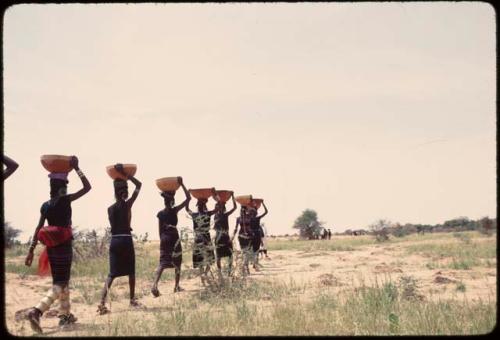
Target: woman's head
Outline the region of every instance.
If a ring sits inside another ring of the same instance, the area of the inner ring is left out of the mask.
[[[161,195],[164,199],[164,203],[166,208],[173,208],[175,205],[175,201],[174,197],[175,193],[171,192],[162,192]]]
[[[225,202],[217,202],[216,204],[216,208],[218,212],[224,213],[226,211]]]
[[[257,210],[255,208],[251,207],[250,207],[248,211],[249,216],[251,217],[255,217],[257,214]]]
[[[126,200],[128,197],[128,186],[127,181],[120,179],[115,179],[113,183],[114,183],[114,187],[115,197],[118,200]]]
[[[67,185],[68,181],[66,180],[51,178],[50,181],[50,196],[51,198],[63,196],[67,194]]]
[[[201,212],[207,211],[207,205],[206,207],[207,199],[198,199],[197,203],[198,211]]]

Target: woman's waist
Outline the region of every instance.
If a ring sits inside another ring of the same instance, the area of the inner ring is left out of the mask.
[[[160,228],[164,230],[177,230],[177,226],[172,224],[162,224]]]
[[[195,232],[194,234],[195,238],[210,238],[210,234],[207,230],[207,232]]]
[[[54,247],[69,241],[73,238],[71,226],[63,226],[48,225],[50,226],[45,226],[38,231],[37,236],[38,240],[43,244],[48,247]]]
[[[123,224],[121,225],[111,225],[111,232],[113,233],[117,231],[128,231],[132,230],[132,227],[129,225]]]

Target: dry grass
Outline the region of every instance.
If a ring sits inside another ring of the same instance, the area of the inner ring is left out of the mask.
[[[185,249],[181,283],[191,284],[191,291],[177,295],[166,295],[162,304],[150,297],[148,289],[158,262],[159,251],[157,243],[136,244],[136,274],[138,278],[137,296],[156,303],[144,311],[136,311],[123,307],[109,317],[97,317],[94,310],[108,269],[108,259],[103,257],[75,263],[72,269],[72,304],[92,315],[79,315],[82,326],[67,333],[53,333],[53,335],[78,336],[186,336],[209,335],[219,336],[302,335],[455,335],[490,333],[496,325],[496,298],[491,300],[477,299],[432,299],[422,290],[422,280],[402,272],[398,279],[390,278],[356,286],[341,281],[335,272],[327,273],[320,259],[327,257],[331,261],[363,249],[388,251],[397,246],[403,254],[410,256],[418,255],[437,260],[431,263],[453,269],[467,269],[487,266],[485,261],[496,262],[496,241],[468,231],[465,237],[450,234],[428,235],[414,235],[390,240],[381,247],[372,236],[336,237],[329,241],[321,240],[312,241],[269,239],[268,248],[274,261],[290,261],[284,254],[295,253],[295,260],[309,261],[306,269],[322,274],[311,274],[303,280],[272,276],[272,266],[265,272],[245,278],[237,269],[233,279],[217,280],[216,275],[205,290],[198,283],[197,271],[191,269],[191,252]],[[20,274],[15,284],[21,284],[35,273],[34,268],[26,268],[21,261],[26,249],[21,246],[7,251],[6,272]],[[118,281],[110,293],[110,300],[114,303],[128,298],[127,282]],[[452,290],[460,294],[469,294],[469,285],[458,279],[435,284],[440,287],[449,284]],[[169,289],[173,278],[173,269],[163,272],[162,284]],[[9,330],[17,335],[30,335],[29,331],[19,329],[8,323]],[[403,257],[395,260],[394,265],[404,266],[407,260]],[[341,262],[354,268],[362,263]],[[240,260],[239,256],[234,267],[239,268]],[[38,299],[41,292],[35,291]],[[278,262],[266,262],[271,265]]]

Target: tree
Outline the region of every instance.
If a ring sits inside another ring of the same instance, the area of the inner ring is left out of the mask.
[[[301,238],[313,239],[315,237],[320,233],[322,226],[323,222],[318,221],[318,217],[316,211],[309,209],[305,209],[302,213],[295,221],[293,227],[295,229],[299,229],[299,234]]]
[[[393,224],[388,220],[383,219],[379,219],[374,223],[369,226],[369,229],[372,230],[376,238],[376,240],[380,242],[387,241],[389,238],[388,233],[389,235],[389,229],[392,228]]]
[[[479,232],[480,232],[489,236],[493,235],[492,234],[493,226],[493,220],[486,216],[479,220],[479,229],[478,227]]]
[[[4,244],[5,248],[9,248],[15,245],[20,244],[20,241],[15,239],[20,235],[21,231],[21,230],[13,228],[10,224],[10,222],[5,222],[4,227]]]

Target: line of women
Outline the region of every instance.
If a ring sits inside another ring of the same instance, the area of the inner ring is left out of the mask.
[[[232,237],[230,237],[228,217],[236,210],[235,194],[231,191],[232,209],[226,212],[225,201],[218,200],[214,189],[212,196],[216,201],[214,210],[208,210],[207,205],[208,198],[197,198],[197,212],[192,211],[189,206],[191,195],[184,184],[182,178],[178,176],[177,180],[183,190],[185,197],[181,204],[175,205],[175,191],[162,191],[164,208],[157,213],[160,242],[160,257],[150,292],[155,297],[159,296],[158,284],[163,271],[168,268],[173,268],[175,272],[174,292],[184,291],[180,284],[182,257],[182,247],[178,229],[178,213],[185,208],[193,222],[194,238],[192,260],[194,268],[199,268],[201,283],[205,286],[211,266],[216,261],[218,276],[222,278],[222,258],[228,258],[228,277],[233,274],[233,241],[239,227],[238,238],[243,257],[243,274],[249,274],[249,263],[252,261],[254,270],[259,271],[258,255],[263,235],[259,220],[269,212],[262,200],[265,212],[261,215],[257,215],[258,206],[251,204],[242,207]],[[41,205],[39,222],[35,230],[25,263],[28,267],[32,264],[35,248],[39,241],[46,246],[39,259],[39,275],[45,269],[51,273],[53,284],[51,288],[38,304],[29,310],[27,317],[33,330],[42,334],[40,318],[58,298],[60,303],[59,314],[59,326],[66,326],[78,320],[70,311],[69,285],[72,261],[72,202],[80,198],[91,190],[91,184],[81,170],[77,156],[71,156],[69,163],[70,169],[74,169],[82,181],[83,188],[72,194],[67,193],[67,172],[53,172],[49,173],[50,183],[50,199]],[[108,209],[108,217],[112,235],[109,250],[109,273],[105,281],[97,311],[101,315],[110,312],[106,305],[106,298],[115,278],[122,276],[129,276],[130,307],[141,307],[135,296],[135,254],[131,227],[132,207],[141,190],[141,182],[131,174],[126,172],[122,164],[116,164],[113,169],[122,176],[113,180],[115,201]],[[211,241],[210,228],[212,214],[214,218],[215,240]],[[128,179],[134,184],[135,188],[130,199],[128,192]],[[46,220],[48,225],[44,226]]]

